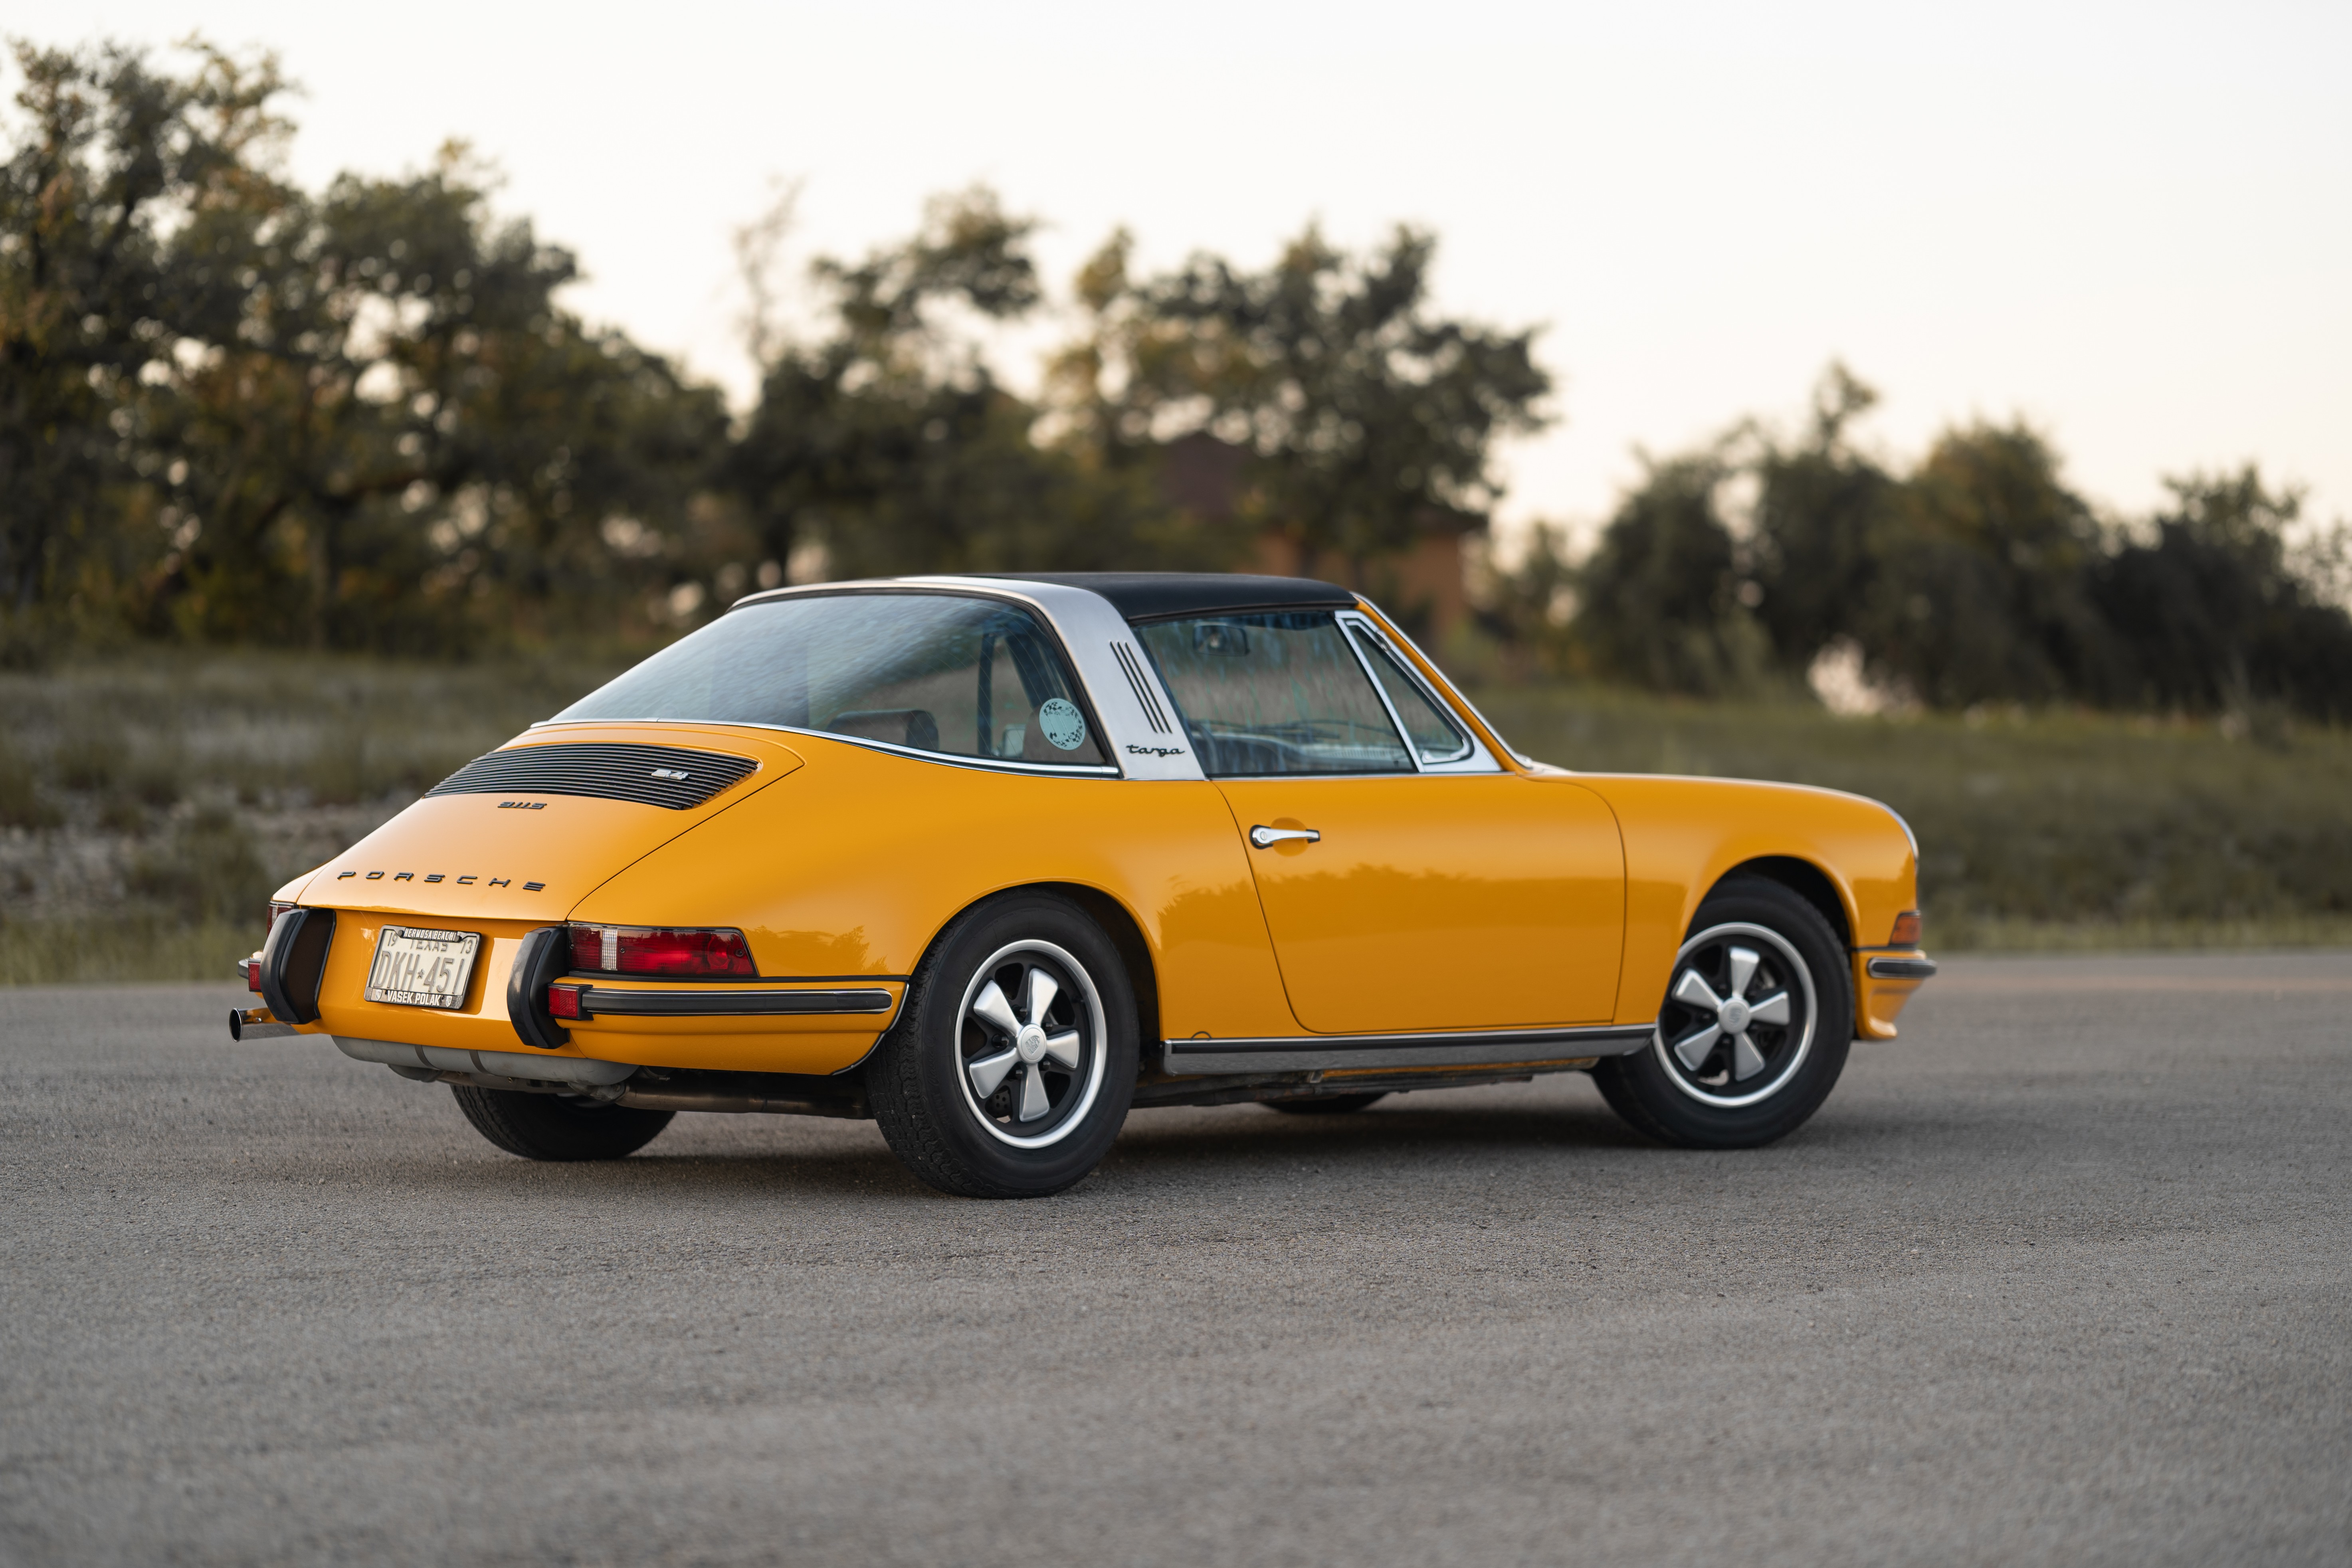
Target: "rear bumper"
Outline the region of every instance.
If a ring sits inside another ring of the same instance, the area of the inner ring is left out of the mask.
[[[1865,971],[1868,977],[1876,980],[1899,980],[1922,981],[1934,977],[1938,972],[1936,963],[1923,955],[1874,956],[1866,961]]]
[[[686,988],[660,989],[559,982],[555,988],[577,994],[577,1018],[584,1021],[605,1016],[635,1017],[734,1017],[835,1015],[879,1015],[890,1013],[896,999],[891,991],[879,988],[828,989],[790,989],[716,984]]]

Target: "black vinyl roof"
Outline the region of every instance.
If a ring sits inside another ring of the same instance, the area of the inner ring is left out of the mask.
[[[1104,597],[1129,621],[1178,616],[1309,607],[1348,608],[1356,605],[1356,595],[1343,588],[1317,580],[1238,574],[1080,572],[1066,573],[985,574],[1008,580],[1040,582],[1089,590]]]

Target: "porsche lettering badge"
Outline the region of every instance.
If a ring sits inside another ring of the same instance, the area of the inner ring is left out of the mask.
[[[479,874],[467,874],[452,877],[445,873],[436,872],[426,874],[422,879],[426,883],[439,883],[446,880],[461,886],[473,886],[486,881]],[[512,886],[512,878],[488,878],[485,885],[490,889]],[[524,891],[544,891],[548,884],[537,880],[526,880],[523,884]],[[392,880],[400,881],[417,879],[414,871],[392,873]],[[382,870],[373,870],[364,874],[367,880],[383,880],[388,873]],[[337,881],[361,877],[362,873],[355,870],[347,870],[337,874]]]

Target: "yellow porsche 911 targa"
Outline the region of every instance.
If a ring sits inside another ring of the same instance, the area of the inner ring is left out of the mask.
[[[1135,1107],[1256,1100],[1287,1112],[1351,1112],[1393,1092],[1589,1070],[1612,1106],[1644,1134],[1685,1147],[1749,1147],[1787,1134],[1822,1104],[1856,1035],[1881,1039],[1933,964],[1919,950],[1916,843],[1888,806],[1833,791],[1746,782],[1570,773],[1517,755],[1383,614],[1353,593],[1317,581],[1234,575],[1050,574],[841,583],[759,595],[453,775],[339,858],[284,888],[247,977],[265,1004],[232,1015],[236,1035],[308,1034],[410,1079],[449,1083],[465,1115],[497,1146],[536,1160],[615,1159],[645,1146],[681,1110],[869,1116],[916,1174],[946,1192],[986,1197],[1051,1194],[1089,1173]]]

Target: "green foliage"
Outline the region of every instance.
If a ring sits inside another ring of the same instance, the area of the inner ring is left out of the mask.
[[[27,135],[0,180],[0,361],[12,405],[0,422],[0,591],[16,618],[39,611],[64,624],[114,619],[143,631],[213,639],[451,651],[512,634],[516,605],[573,626],[604,625],[636,594],[601,537],[615,520],[677,516],[725,440],[720,402],[615,334],[592,332],[553,301],[577,271],[570,256],[538,244],[526,224],[496,224],[461,149],[446,149],[432,172],[400,181],[341,178],[315,197],[276,179],[262,154],[286,130],[269,108],[284,89],[271,59],[247,65],[199,45],[197,69],[174,79],[120,48],[74,55],[17,47]]]
[[[300,189],[278,174],[284,85],[273,58],[240,59],[198,42],[180,75],[130,49],[16,50],[20,134],[0,190],[0,668],[39,668],[58,647],[136,637],[458,656],[591,631],[657,638],[751,586],[807,574],[1235,564],[1265,528],[1362,564],[1411,543],[1432,519],[1477,521],[1497,491],[1488,452],[1496,437],[1533,427],[1547,380],[1528,339],[1446,320],[1427,296],[1433,239],[1408,230],[1371,256],[1348,257],[1308,232],[1264,274],[1202,257],[1172,276],[1130,283],[1118,238],[1080,279],[1090,332],[1059,359],[1049,399],[1017,396],[982,353],[982,333],[1035,313],[1045,295],[1030,247],[1034,226],[979,188],[933,201],[915,235],[855,259],[818,258],[806,274],[817,326],[803,339],[779,330],[773,263],[790,204],[743,235],[761,395],[738,430],[715,390],[562,308],[575,260],[488,210],[482,171],[452,144],[423,174]],[[1170,494],[1164,444],[1198,430],[1241,438],[1251,464],[1231,504],[1203,511]]]
[[[149,900],[189,923],[229,920],[264,907],[273,885],[258,858],[250,835],[233,814],[217,806],[205,808],[178,825],[166,843],[134,858],[125,879],[132,895]]]
[[[173,916],[149,910],[127,910],[100,917],[37,921],[0,919],[0,985],[75,984],[118,985],[132,981],[229,981],[234,963],[256,950],[261,936],[259,916],[188,923]]]
[[[1727,475],[1725,464],[1709,454],[1654,464],[1643,486],[1626,497],[1580,574],[1584,607],[1579,623],[1599,672],[1654,690],[1713,695],[1752,689],[1761,682],[1767,656],[1765,638],[1743,603],[1734,536],[1719,512],[1717,498]]]
[[[2128,697],[2148,705],[2252,715],[2265,703],[2278,703],[2339,722],[2352,718],[2352,638],[2340,606],[2328,601],[2329,550],[2342,551],[2341,531],[2301,563],[2291,559],[2284,531],[2298,519],[2299,497],[2268,490],[2252,465],[2233,475],[2200,476],[2170,481],[2174,504],[2153,521],[2148,542],[2127,543],[2101,565],[2089,588],[2103,615],[2137,653]]]
[[[1483,519],[1501,492],[1491,453],[1500,437],[1540,429],[1551,377],[1532,358],[1533,331],[1501,331],[1435,314],[1428,292],[1437,241],[1427,232],[1401,226],[1385,246],[1360,258],[1337,249],[1311,226],[1264,272],[1249,272],[1205,254],[1169,275],[1137,281],[1129,276],[1129,237],[1117,233],[1081,274],[1079,292],[1093,326],[1055,366],[1073,426],[1109,451],[1137,453],[1197,431],[1236,444],[1246,456],[1239,513],[1249,529],[1289,537],[1307,562],[1327,554],[1356,564],[1408,549],[1432,522],[1449,517]]]
[[[141,469],[142,376],[189,320],[213,305],[215,273],[175,265],[219,208],[246,202],[247,158],[280,130],[265,107],[282,87],[271,62],[246,68],[214,50],[200,50],[197,68],[184,80],[155,75],[138,54],[114,47],[71,55],[17,43],[14,54],[24,80],[15,99],[28,122],[26,136],[0,166],[0,606],[20,618],[39,606],[70,605],[100,617],[127,608],[163,548],[154,521],[158,501]],[[165,237],[168,225],[192,236],[184,246]]]
[[[44,798],[38,787],[36,773],[5,736],[0,736],[0,827],[44,828],[57,826],[63,818],[57,806]]]
[[[2090,599],[2087,569],[2103,556],[2100,531],[2086,504],[2060,482],[2055,454],[2026,428],[1979,426],[1945,434],[1901,489],[1889,519],[1876,537],[1878,579],[1862,606],[1858,636],[1873,669],[1936,707],[1957,708],[1993,700],[2050,701],[2074,697],[2096,701],[2115,691],[2124,656]]]
[[[1656,690],[1707,695],[1798,684],[1826,651],[1849,647],[1882,692],[1943,710],[2011,702],[2230,713],[2240,725],[2260,726],[2268,709],[2341,721],[2352,709],[2352,621],[2342,603],[2352,539],[2342,526],[2291,551],[2300,498],[2267,488],[2256,468],[2171,481],[2173,506],[2137,528],[2102,521],[2063,481],[2056,451],[2027,426],[1980,424],[1946,431],[1910,473],[1895,475],[1852,445],[1849,426],[1876,395],[1835,364],[1817,390],[1810,428],[1787,444],[1748,421],[1700,452],[1651,463],[1645,481],[1624,498],[1591,555],[1574,568],[1572,595],[1559,591],[1564,559],[1552,541],[1490,586],[1488,628],[1523,644],[1549,642],[1551,668],[1593,671]],[[1576,602],[1573,625],[1530,621],[1527,605]],[[1726,491],[1743,486],[1754,500],[1747,517],[1727,516]]]
[[[1877,395],[1837,363],[1832,365],[1816,389],[1811,426],[1804,439],[1787,447],[1764,439],[1752,463],[1757,487],[1754,532],[1748,543],[1748,566],[1757,618],[1770,638],[1775,658],[1786,669],[1803,670],[1835,639],[1859,637],[1864,608],[1892,591],[1881,579],[1885,540],[1900,529],[1893,514],[1903,491],[1895,479],[1849,443],[1849,426],[1877,402]]]

